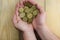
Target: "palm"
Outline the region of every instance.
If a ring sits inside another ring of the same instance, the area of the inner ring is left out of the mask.
[[[26,22],[23,22],[20,18],[15,19],[16,23],[14,22],[15,25],[17,29],[17,28],[20,29],[21,31],[29,30],[32,29],[32,25],[31,24],[27,24]],[[19,19],[19,20],[18,20]]]

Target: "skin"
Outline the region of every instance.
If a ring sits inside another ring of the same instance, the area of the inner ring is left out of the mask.
[[[24,6],[22,4],[22,1],[19,5],[19,3],[17,4],[15,13],[13,18],[13,22],[16,28],[17,28],[22,31],[23,31],[23,34],[24,40],[37,40],[34,33],[32,24],[29,24],[21,20],[21,17],[20,19],[18,11],[19,7],[20,7]],[[19,6],[20,5],[22,6]]]
[[[54,32],[51,32],[46,23],[46,13],[45,13],[43,8],[42,7],[38,5],[38,2],[37,4],[37,8],[40,10],[41,14],[40,12],[37,16],[33,21],[33,23],[32,23],[34,28],[37,32],[38,33],[42,40],[60,40],[57,36],[52,33]]]
[[[40,12],[37,16],[33,21],[31,24],[25,23],[27,22],[22,21],[18,14],[19,14],[18,11],[19,7],[20,7],[24,6],[22,4],[23,1],[29,1],[33,4],[35,4],[35,2],[36,1],[28,0],[22,0],[21,2],[17,4],[15,13],[13,18],[13,22],[16,28],[17,28],[22,31],[23,31],[23,34],[24,40],[37,40],[34,33],[33,29],[35,29],[41,38],[43,40],[60,40],[57,36],[52,33],[47,26],[45,21],[46,17],[46,13],[44,12],[43,8],[38,5],[38,3],[36,3],[37,4],[37,8],[41,11]],[[22,6],[19,6],[20,5]]]

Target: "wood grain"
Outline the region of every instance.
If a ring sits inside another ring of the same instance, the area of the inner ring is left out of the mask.
[[[60,38],[60,0],[46,0],[46,8],[47,18],[46,22],[47,20],[48,27],[53,33],[54,34],[58,37]]]
[[[15,9],[16,3],[20,0],[1,0],[1,6],[0,4],[1,8],[0,6],[1,10],[1,11],[0,15],[1,13],[0,17],[1,21],[0,26],[0,40],[19,40],[19,35],[18,30],[16,30],[14,26],[12,21],[13,15],[15,11]]]

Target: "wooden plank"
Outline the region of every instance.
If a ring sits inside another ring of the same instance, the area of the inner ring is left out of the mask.
[[[1,0],[1,6],[0,4],[1,8],[0,6],[1,10],[1,12],[0,19],[1,17],[0,30],[0,40],[19,40],[19,35],[18,30],[15,29],[13,23],[12,22],[13,14],[15,13],[15,9],[16,3],[20,0]]]
[[[46,0],[46,6],[47,18],[47,23],[49,28],[56,36],[60,37],[60,0]]]

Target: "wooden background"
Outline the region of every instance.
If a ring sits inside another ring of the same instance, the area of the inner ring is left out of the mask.
[[[19,32],[16,28],[15,30],[15,28],[12,21],[13,16],[15,12],[15,7],[18,1],[19,3],[19,0],[18,0],[0,0],[0,40],[19,40]],[[38,0],[35,1],[38,2],[43,8],[44,6],[44,1],[40,0],[36,1]],[[21,38],[20,36],[20,40],[21,40]],[[21,36],[21,33],[20,35]]]
[[[12,21],[13,16],[15,11],[15,7],[18,1],[19,3],[19,0],[18,0],[0,0],[0,40],[19,40],[19,32],[16,28],[15,30],[15,28]],[[40,4],[45,10],[47,14],[47,20],[46,21],[48,25],[48,27],[56,36],[60,38],[60,0],[45,0],[45,3],[44,0],[35,0],[38,4],[39,2],[39,6]],[[21,36],[21,33],[20,35]],[[21,38],[21,37],[20,37],[20,38]]]
[[[46,20],[49,28],[56,36],[60,38],[60,0],[46,0],[46,10],[47,16],[47,20]]]

